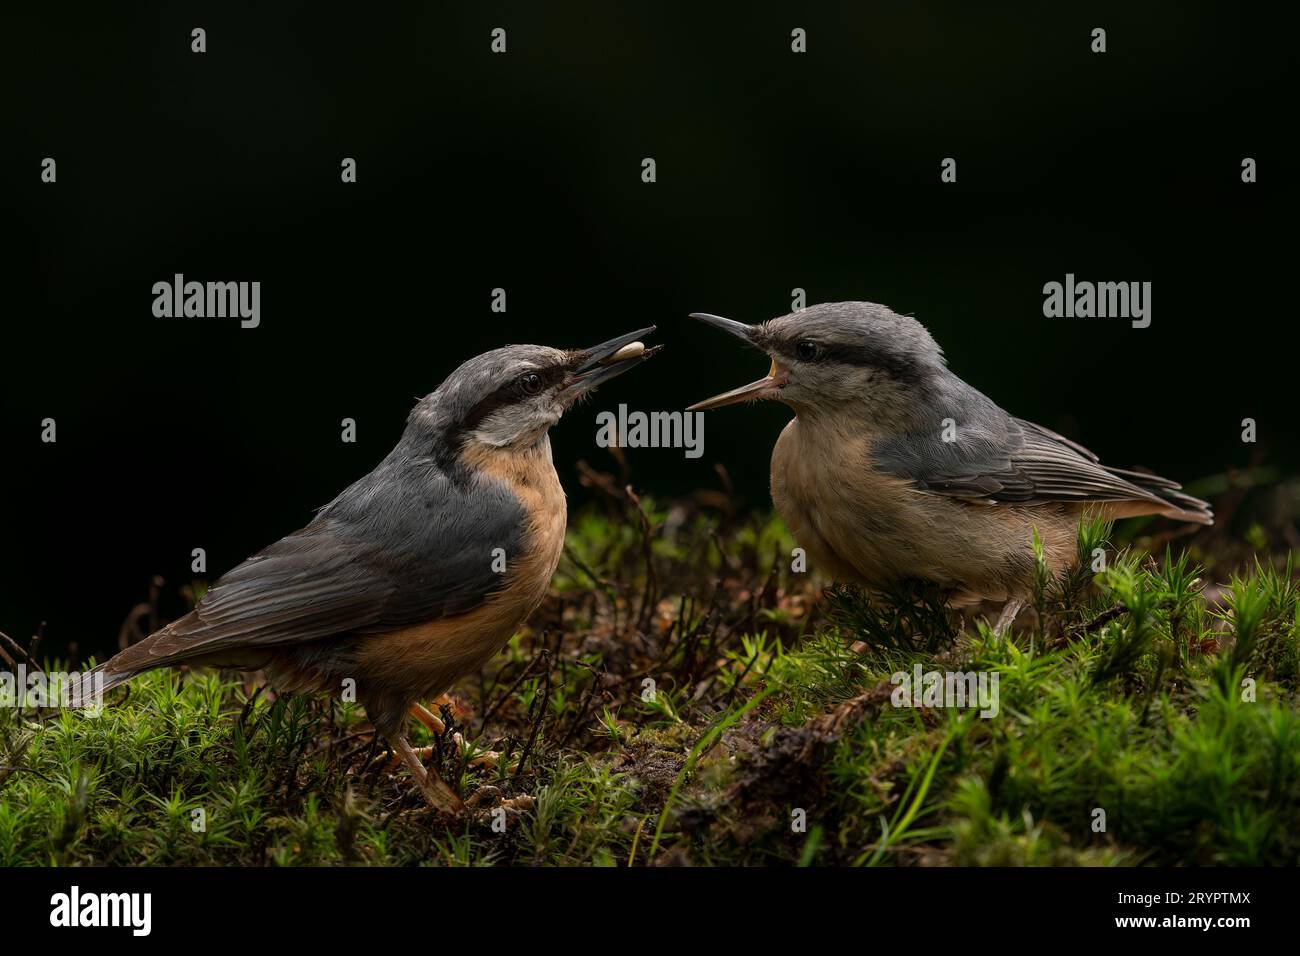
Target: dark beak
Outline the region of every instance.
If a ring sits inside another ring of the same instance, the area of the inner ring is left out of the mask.
[[[785,386],[785,378],[774,359],[768,375],[759,380],[701,401],[688,407],[688,411],[706,410],[751,400],[774,398],[781,387]],[[756,327],[715,315],[693,312],[690,317],[704,322],[728,333],[755,347],[760,348]]]
[[[587,349],[571,353],[570,365],[572,370],[560,394],[568,398],[575,398],[590,391],[602,383],[647,360],[661,350],[662,346],[646,348],[640,340],[655,332],[657,327],[651,326],[610,340]]]
[[[703,313],[691,313],[690,317],[720,329],[742,340],[751,345],[757,345],[755,338],[755,328],[746,324],[715,315]]]

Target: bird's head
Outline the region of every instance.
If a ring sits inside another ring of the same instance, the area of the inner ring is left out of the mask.
[[[483,353],[463,363],[413,410],[408,427],[461,445],[474,444],[496,448],[522,448],[536,444],[575,402],[602,383],[649,359],[660,347],[646,348],[639,340],[656,330],[651,326],[588,348],[568,351],[538,345],[513,345]]]
[[[913,318],[897,314],[884,306],[863,301],[818,304],[755,326],[697,312],[692,317],[729,333],[768,354],[772,364],[766,377],[694,404],[689,410],[711,409],[750,400],[773,399],[786,403],[799,414],[838,410],[850,406],[866,411],[885,412],[922,393],[934,377],[945,370],[942,352],[926,329]]]

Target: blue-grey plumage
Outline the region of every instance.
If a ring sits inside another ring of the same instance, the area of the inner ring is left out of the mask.
[[[548,430],[581,395],[655,354],[640,343],[650,327],[585,350],[565,351],[539,346],[509,346],[469,359],[415,406],[397,446],[370,472],[321,509],[307,526],[275,542],[220,578],[189,614],[109,659],[73,690],[77,701],[102,678],[104,691],[156,666],[187,664],[267,669],[283,690],[339,692],[349,681],[378,731],[392,740],[437,807],[452,808],[459,803],[440,781],[426,779],[400,728],[419,699],[435,696],[501,649],[542,599],[561,555],[566,518],[565,497],[551,459]]]
[[[778,439],[772,457],[771,489],[779,513],[815,562],[833,578],[879,588],[905,578],[929,579],[950,590],[955,605],[986,599],[1007,601],[1011,617],[1032,586],[1034,567],[1030,538],[1039,533],[1050,569],[1056,573],[1075,562],[1078,520],[1088,512],[1114,518],[1157,513],[1181,520],[1211,525],[1213,518],[1207,503],[1183,494],[1175,482],[1144,473],[1106,467],[1086,448],[1045,428],[1012,416],[949,370],[940,348],[920,322],[872,302],[819,304],[755,326],[701,313],[694,316],[768,353],[773,365],[765,378],[693,405],[693,409],[714,408],[747,400],[776,399],[796,412]]]

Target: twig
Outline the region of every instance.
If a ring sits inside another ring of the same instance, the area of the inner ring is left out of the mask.
[[[562,749],[585,719],[590,707],[591,703],[600,687],[600,676],[593,666],[576,659],[573,664],[587,669],[592,674],[592,682],[567,730],[564,736],[555,745]]]
[[[139,626],[139,621],[153,613],[148,603],[141,603],[136,605],[129,611],[120,628],[118,642],[119,650],[124,650],[147,635],[144,629]]]
[[[521,754],[514,778],[516,784],[522,776],[528,758],[536,740],[545,716],[551,688],[549,659],[550,651],[544,649],[541,654],[546,657],[548,665],[544,673],[544,688],[541,694],[534,698],[533,704],[536,709],[537,716],[533,723],[528,740]]]
[[[3,776],[0,776],[0,786],[4,783],[13,772],[22,771],[32,773],[40,777],[50,783],[56,783],[56,781],[42,772],[30,767],[18,765],[0,765],[0,771],[4,772]]]
[[[46,621],[41,621],[37,629],[36,633],[33,637],[27,653],[28,662],[34,665],[38,666],[39,657],[38,652],[44,636],[44,632],[46,625]]]
[[[653,615],[653,609],[658,597],[658,582],[653,561],[653,527],[639,497],[634,492],[629,484],[625,489],[628,497],[636,508],[640,521],[642,548],[646,569],[646,578],[641,607],[637,619],[639,627],[644,630],[648,627]]]
[[[530,674],[538,661],[549,653],[544,647],[539,653],[534,655],[519,676],[505,692],[487,708],[480,722],[480,734],[485,732],[488,721],[505,702],[509,700],[522,683]]]
[[[725,709],[730,707],[738,691],[759,657],[760,649],[757,647],[754,653],[746,664],[742,671],[737,677],[733,685],[724,705]]]
[[[592,580],[595,585],[612,592],[622,586],[617,582],[599,577],[593,570],[574,554],[570,548],[566,546],[563,553],[569,560]]]
[[[1122,604],[1118,604],[1100,613],[1090,620],[1070,628],[1066,633],[1066,637],[1075,637],[1108,623],[1123,614],[1128,609]]]
[[[17,653],[27,662],[30,663],[30,659],[26,651],[15,641],[2,631],[0,631],[0,637]],[[12,660],[6,654],[6,659],[10,660],[11,666],[16,666]]]

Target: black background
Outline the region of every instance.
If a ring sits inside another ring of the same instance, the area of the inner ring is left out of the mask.
[[[6,228],[0,395],[0,628],[22,640],[46,620],[49,646],[104,651],[153,574],[187,581],[191,548],[206,547],[212,577],[293,528],[381,458],[400,433],[409,406],[469,355],[515,341],[577,347],[652,323],[669,347],[655,362],[615,382],[552,434],[560,478],[579,501],[574,461],[612,466],[593,438],[600,408],[674,409],[762,374],[765,360],[684,316],[705,310],[752,322],[787,312],[794,286],[818,301],[869,299],[915,315],[934,332],[956,372],[1011,410],[1083,441],[1114,465],[1143,465],[1187,482],[1248,462],[1239,421],[1257,418],[1264,460],[1294,471],[1292,354],[1282,338],[1293,321],[1291,214],[1282,207],[1283,132],[1295,122],[1289,28],[1261,9],[1225,4],[929,4],[897,2],[719,6],[592,3],[361,5],[196,3],[156,10],[138,4],[6,6],[0,69],[6,93],[0,195]],[[703,459],[686,460],[679,449],[631,451],[635,482],[658,497],[718,484],[714,463],[727,465],[749,504],[765,506],[769,446],[789,413],[775,404],[710,414]],[[1070,272],[1082,279],[1154,282],[1152,327],[1136,331],[1124,320],[1044,319],[1041,286]],[[151,285],[179,271],[191,279],[261,281],[263,324],[153,318]],[[1241,183],[1242,157],[1258,159],[1260,183]],[[57,419],[58,444],[40,443],[40,419]],[[790,52],[791,28],[808,30],[809,53]],[[940,183],[940,160],[957,158],[958,183]],[[358,160],[358,183],[340,183],[342,157]],[[509,53],[492,55],[489,32],[505,27]],[[489,311],[491,289],[507,289],[508,314]],[[358,420],[358,443],[340,442],[341,418]],[[58,183],[40,183],[43,157],[58,160]],[[1108,53],[1090,53],[1090,31],[1107,29]],[[189,52],[194,26],[207,29],[207,53]],[[640,161],[655,157],[659,182],[642,183]]]
[[[422,867],[418,868],[333,867],[280,869],[260,868],[169,867],[165,868],[0,868],[0,888],[13,903],[11,923],[25,938],[113,944],[130,950],[192,941],[197,927],[214,944],[246,947],[251,932],[259,942],[364,948],[375,944],[376,926],[362,915],[374,909],[399,914],[383,927],[384,939],[424,946],[433,931],[442,945],[482,946],[486,935],[527,946],[552,927],[583,901],[608,897],[611,874],[599,868]],[[864,933],[918,941],[936,937],[936,900],[958,900],[970,913],[991,910],[1013,899],[1019,906],[1014,931],[1048,939],[1066,928],[1072,940],[1164,936],[1184,941],[1207,933],[1203,928],[1155,929],[1116,926],[1116,918],[1248,918],[1248,927],[1211,927],[1207,934],[1218,940],[1274,938],[1287,929],[1294,902],[1292,873],[1288,869],[1024,868],[900,867],[845,872],[827,868],[649,868],[623,869],[616,875],[625,898],[706,900],[719,918],[692,920],[688,933],[693,946],[748,952],[770,946],[772,932],[810,929],[809,917],[796,907],[771,918],[753,914],[755,899],[797,900],[803,895],[816,902],[818,940],[837,952],[861,947]],[[81,893],[151,892],[151,934],[135,938],[128,928],[53,928],[49,922],[54,894],[69,894],[73,884]],[[581,915],[586,940],[624,942],[631,928],[645,932],[670,924],[634,916],[629,905],[604,905]],[[497,902],[508,922],[499,929],[454,910],[422,918],[433,899]],[[1006,922],[966,920],[956,925],[983,941]],[[1156,904],[1119,903],[1121,896],[1157,896]],[[1231,897],[1208,903],[1190,903],[1198,894]],[[860,913],[857,919],[825,919],[829,913]],[[1170,893],[1183,902],[1165,904]]]

